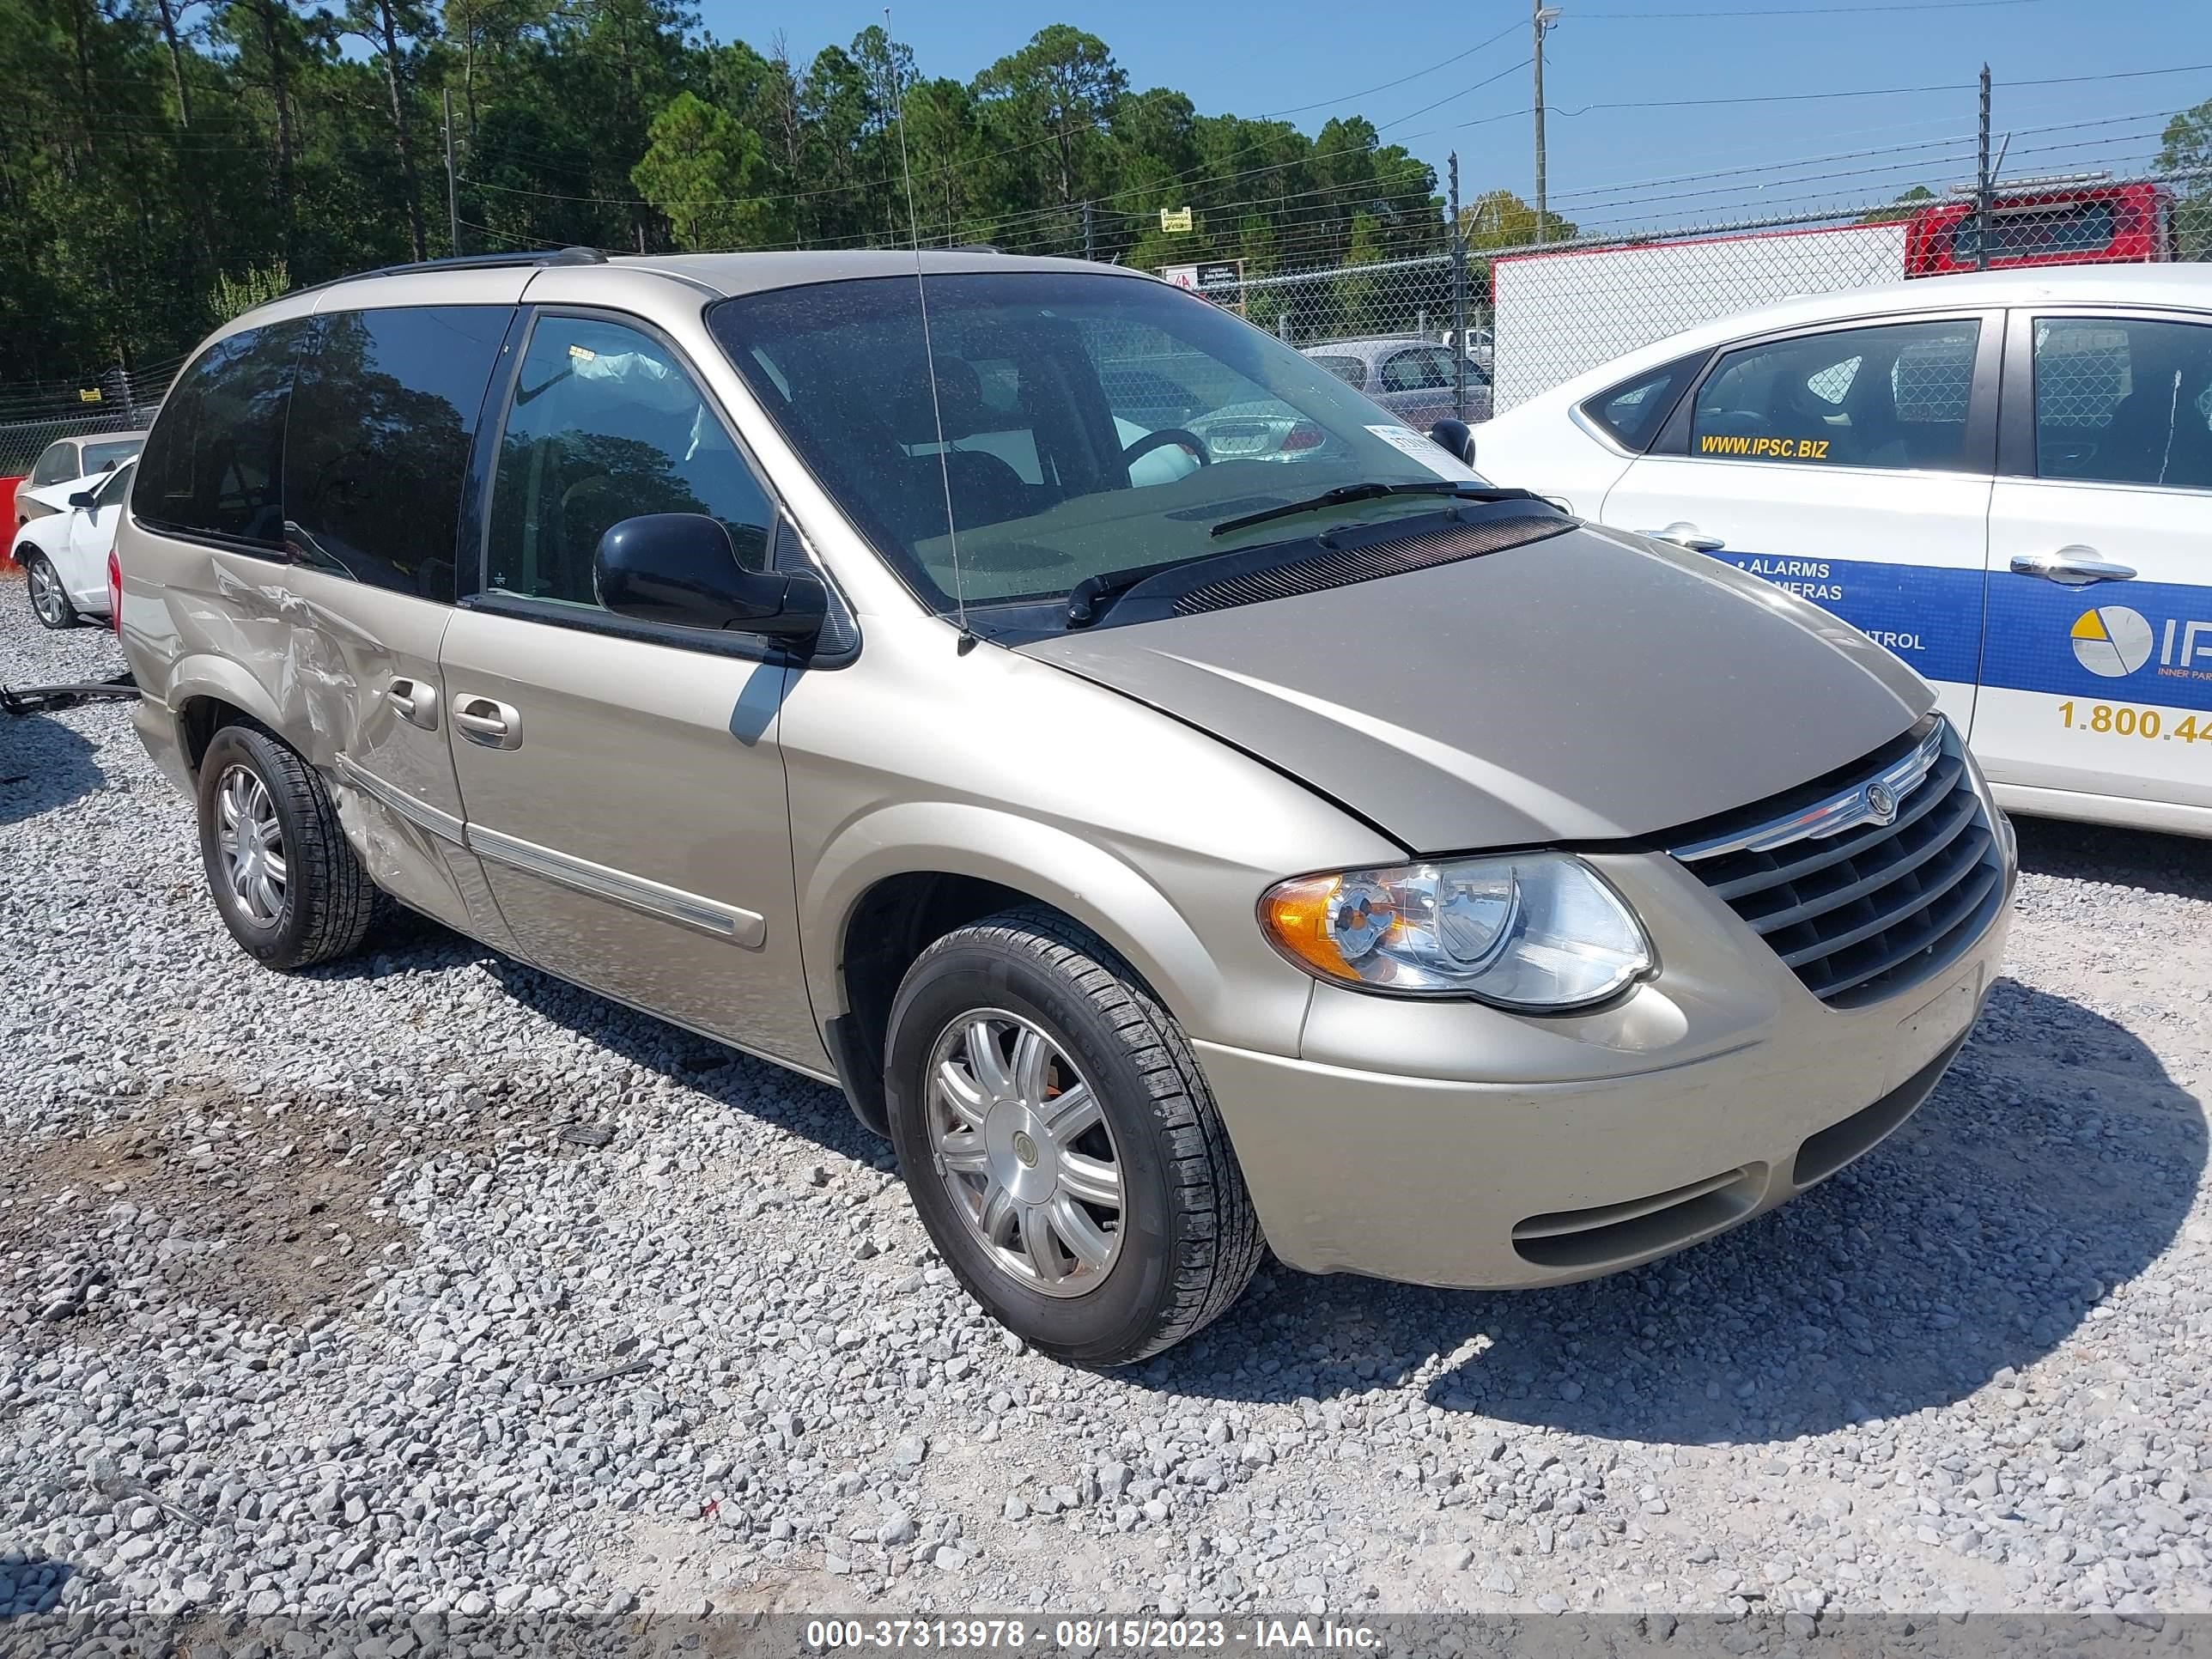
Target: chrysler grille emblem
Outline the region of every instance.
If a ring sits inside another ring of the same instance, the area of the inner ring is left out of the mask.
[[[1868,812],[1872,821],[1879,824],[1887,824],[1894,818],[1899,802],[1893,791],[1886,782],[1875,781],[1868,787],[1865,799]]]

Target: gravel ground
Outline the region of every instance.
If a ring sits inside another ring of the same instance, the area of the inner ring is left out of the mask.
[[[2212,859],[2199,843],[2029,823],[2012,958],[1978,1035],[1931,1102],[1887,1146],[1791,1206],[1676,1259],[1593,1285],[1515,1296],[1441,1293],[1267,1268],[1235,1313],[1191,1343],[1129,1374],[1085,1375],[1023,1351],[972,1308],[929,1249],[890,1164],[836,1095],[568,988],[421,921],[386,922],[357,962],[289,979],[234,949],[204,892],[188,811],[147,762],[119,706],[0,722],[0,1122],[12,1150],[0,1190],[0,1612],[343,1613],[632,1609],[1677,1610],[1814,1620],[1885,1610],[2212,1611],[2211,1233],[2203,1095],[2212,1069]],[[70,678],[119,665],[105,632],[43,633],[0,583],[0,682]]]

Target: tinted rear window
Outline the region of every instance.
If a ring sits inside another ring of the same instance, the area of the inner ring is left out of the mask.
[[[288,546],[299,562],[380,586],[451,603],[460,501],[471,442],[512,312],[506,307],[424,307],[321,314],[300,356],[289,420],[284,493]]]
[[[167,398],[143,451],[131,500],[133,517],[149,526],[273,551],[283,546],[280,465],[294,356],[310,324],[299,318],[240,331],[209,348],[186,369]]]
[[[1641,452],[1649,448],[1683,389],[1704,360],[1705,353],[1683,357],[1601,392],[1580,404],[1582,411],[1628,449]]]
[[[1990,253],[1992,263],[2050,258],[2104,252],[2111,247],[2117,232],[2113,204],[2105,199],[1995,211],[1990,218]],[[1980,253],[1980,229],[1977,216],[1969,215],[1953,230],[1952,259],[1957,264],[1973,265]]]

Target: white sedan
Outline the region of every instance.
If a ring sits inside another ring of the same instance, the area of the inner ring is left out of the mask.
[[[2212,264],[2073,267],[1947,276],[1800,299],[1705,325],[1632,353],[1507,411],[1476,430],[1482,473],[1556,498],[1583,516],[1724,560],[1819,604],[1875,638],[1933,683],[2008,806],[2019,811],[2212,836]],[[1714,673],[1729,674],[1728,641],[1713,641]]]
[[[26,493],[50,510],[18,526],[11,551],[13,561],[26,573],[32,606],[40,621],[51,629],[73,626],[82,616],[107,617],[111,611],[109,557],[136,468],[136,461],[129,461],[107,472],[91,475]]]

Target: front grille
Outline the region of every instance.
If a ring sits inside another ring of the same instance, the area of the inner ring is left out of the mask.
[[[1962,747],[1948,723],[1935,716],[1863,762],[1779,798],[1696,827],[1676,840],[1674,855],[1763,937],[1811,992],[1832,1006],[1856,1007],[1882,1000],[1943,969],[1979,936],[2004,900],[2003,854],[1969,775]],[[1869,810],[1869,793],[1885,789],[1894,798],[1893,817]]]
[[[1192,588],[1176,599],[1172,614],[1188,616],[1370,580],[1504,550],[1572,529],[1578,521],[1559,515],[1520,514],[1480,520],[1433,533],[1382,541],[1355,548],[1336,548],[1316,556],[1227,577]]]

